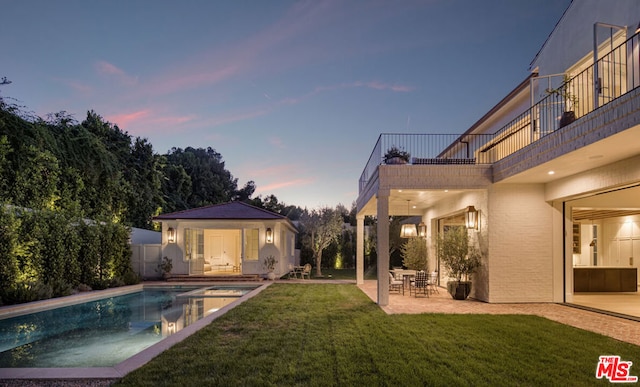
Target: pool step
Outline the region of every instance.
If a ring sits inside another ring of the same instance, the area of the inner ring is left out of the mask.
[[[173,282],[200,282],[217,281],[242,282],[254,282],[263,281],[263,278],[257,275],[172,275],[166,281]]]

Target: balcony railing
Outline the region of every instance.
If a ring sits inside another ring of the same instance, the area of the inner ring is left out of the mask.
[[[493,134],[381,134],[360,177],[359,185],[361,192],[382,162],[386,151],[394,146],[411,154],[410,164],[492,164],[516,152],[571,123],[581,117],[629,92],[640,85],[640,34],[635,35],[602,57],[593,65],[572,77],[567,76],[557,88],[547,88],[542,98],[529,109],[515,118]],[[594,71],[597,65],[598,80],[594,81]]]

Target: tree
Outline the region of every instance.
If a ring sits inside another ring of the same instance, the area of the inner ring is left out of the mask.
[[[403,259],[403,266],[411,270],[426,270],[428,265],[428,252],[425,239],[417,237],[415,238],[410,238],[401,248]]]
[[[159,157],[153,153],[152,145],[145,140],[138,137],[132,147],[131,152],[130,160],[125,172],[125,177],[129,184],[131,189],[128,193],[128,204],[129,210],[126,215],[129,223],[136,227],[151,229],[152,225],[151,218],[163,204],[161,193],[162,172],[159,166]]]
[[[321,268],[322,258],[322,251],[330,245],[342,233],[343,220],[341,215],[338,211],[328,207],[323,207],[303,214],[301,221],[306,232],[305,243],[312,251],[316,267],[316,276],[322,276]]]
[[[391,266],[400,266],[402,258],[400,254],[402,246],[406,243],[406,239],[400,237],[401,226],[400,221],[405,217],[398,217],[394,216],[389,218],[389,254]],[[376,249],[377,235],[377,218],[373,218],[371,222],[371,228],[370,228],[374,250]]]
[[[210,147],[206,149],[187,147],[186,149],[174,148],[165,156],[168,164],[178,165],[182,167],[191,180],[191,187],[190,194],[184,200],[188,208],[195,208],[207,205],[227,202],[238,195],[237,186],[237,181],[225,167],[222,155]],[[244,195],[251,190],[251,185],[245,187]]]

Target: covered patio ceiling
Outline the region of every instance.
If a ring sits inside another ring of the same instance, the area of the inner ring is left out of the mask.
[[[389,199],[389,215],[405,216],[409,215],[414,216],[422,215],[425,210],[435,205],[442,200],[447,199],[464,192],[468,192],[473,190],[450,189],[452,190],[442,189],[435,190],[403,189],[391,189]],[[360,212],[360,215],[376,216],[377,212],[377,199],[374,195],[365,205]],[[407,207],[409,204],[409,214]]]

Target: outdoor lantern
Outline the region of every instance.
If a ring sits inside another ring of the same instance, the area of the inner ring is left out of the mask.
[[[417,236],[416,225],[414,224],[403,224],[401,228],[401,233],[400,237],[403,238],[410,238],[415,237]]]
[[[478,229],[478,212],[475,208],[474,206],[468,206],[467,209],[465,216],[466,216],[466,227],[469,229]]]
[[[421,222],[418,226],[418,236],[422,238],[426,238],[427,234],[427,227],[425,223],[423,222]]]
[[[416,225],[414,224],[404,224],[401,226],[401,230],[400,237],[403,238],[409,238],[416,237],[417,235]],[[409,216],[409,200],[407,200],[408,211],[407,212],[407,216]]]
[[[266,231],[266,243],[271,244],[273,243],[273,232],[271,228],[267,228]]]
[[[169,243],[175,243],[176,239],[176,233],[174,228],[170,227],[169,227],[167,231],[167,239]]]

